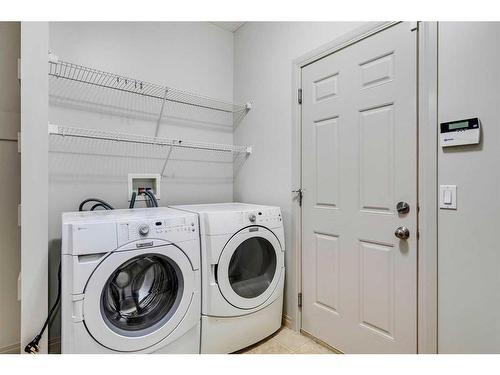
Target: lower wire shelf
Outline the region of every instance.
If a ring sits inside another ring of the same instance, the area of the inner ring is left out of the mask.
[[[103,140],[145,145],[162,146],[176,148],[211,151],[228,153],[248,155],[252,153],[252,147],[246,146],[188,141],[159,137],[139,135],[94,129],[84,128],[80,128],[49,124],[48,127],[48,134],[52,136],[56,136],[77,138],[93,140]]]

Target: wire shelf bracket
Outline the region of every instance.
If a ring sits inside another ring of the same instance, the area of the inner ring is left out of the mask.
[[[157,137],[159,133],[161,123],[165,110],[165,105],[167,98],[168,93],[168,89],[165,89],[165,94],[162,103],[159,115],[156,126],[155,133],[155,137]]]

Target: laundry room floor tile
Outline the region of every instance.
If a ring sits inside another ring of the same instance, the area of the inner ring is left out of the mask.
[[[248,354],[292,354],[293,352],[272,338],[268,340],[255,347],[248,351]]]
[[[293,351],[297,350],[299,348],[303,345],[311,341],[310,339],[305,336],[290,329],[286,328],[282,328],[272,338],[284,346]]]
[[[278,332],[256,344],[237,352],[239,354],[336,354],[326,347],[317,343],[308,337],[283,326]]]
[[[295,349],[294,353],[299,354],[334,354],[332,351],[325,347],[311,340],[300,347],[296,350]]]

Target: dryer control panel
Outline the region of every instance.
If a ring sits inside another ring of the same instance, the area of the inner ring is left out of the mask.
[[[247,215],[247,221],[252,224],[267,226],[273,227],[277,225],[280,225],[282,221],[281,212],[279,209],[265,209],[263,210],[258,210],[251,212]]]

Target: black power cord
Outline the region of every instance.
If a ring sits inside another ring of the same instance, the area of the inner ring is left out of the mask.
[[[40,332],[36,335],[32,341],[28,343],[24,349],[25,353],[35,354],[39,352],[39,343],[48,325],[53,318],[61,298],[61,262],[58,269],[58,291],[56,300],[51,308],[42,328]],[[100,199],[94,198],[88,198],[81,202],[79,206],[79,211],[83,211],[85,204],[89,202],[97,202],[91,208],[92,211],[99,207],[102,207],[106,210],[114,210],[114,208],[108,203]],[[139,195],[144,194],[154,207],[158,207],[158,203],[153,193],[148,190],[144,190],[139,193]],[[134,208],[137,193],[133,192],[129,208]]]
[[[43,334],[47,327],[49,323],[53,318],[56,311],[56,309],[59,304],[61,296],[61,262],[58,269],[58,289],[57,296],[56,300],[51,308],[43,326],[41,330],[30,343],[28,343],[24,349],[25,352],[31,354],[35,354],[39,352],[39,343]]]
[[[95,209],[99,207],[103,207],[105,210],[109,210],[109,208],[101,203],[97,203],[95,204],[91,207],[90,211],[94,211]]]
[[[88,198],[81,202],[79,206],[79,211],[83,211],[84,205],[89,202],[96,202],[97,204],[92,207],[92,210],[96,208],[98,207],[96,206],[101,206],[107,210],[113,210],[114,208],[108,203],[100,199],[94,198]]]
[[[139,192],[138,193],[134,192],[132,194],[129,209],[133,209],[135,205],[136,197],[140,195],[145,195],[146,201],[146,205],[149,207],[158,207],[158,202],[154,194],[149,190],[139,190]]]
[[[150,198],[153,207],[158,207],[158,203],[156,198],[154,194],[149,190],[145,190],[144,193],[145,194]]]
[[[129,209],[133,209],[135,204],[137,193],[134,191],[132,194],[130,202]]]
[[[61,296],[61,262],[58,269],[58,289],[57,296],[56,300],[51,308],[42,328],[40,332],[36,335],[32,341],[28,343],[24,349],[25,353],[35,354],[39,352],[39,343],[48,325],[53,318],[57,308],[60,302]],[[89,209],[92,211],[99,207],[101,207],[107,210],[113,210],[114,208],[108,203],[100,199],[94,198],[89,198],[81,202],[79,206],[79,211],[83,211],[85,204],[89,202],[97,202]]]

